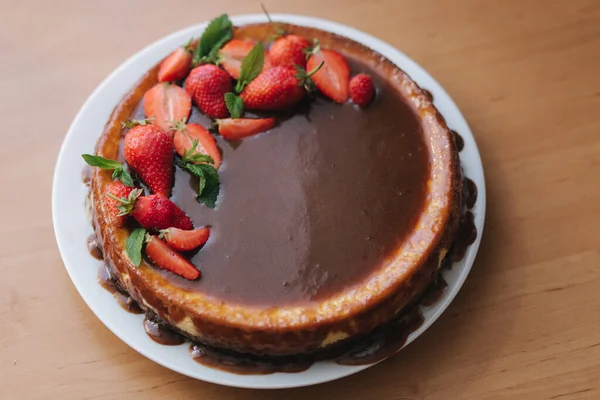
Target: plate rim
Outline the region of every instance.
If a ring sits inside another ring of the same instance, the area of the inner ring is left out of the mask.
[[[169,358],[176,348],[156,344],[160,349],[134,342],[128,333],[129,325],[123,326],[123,322],[132,319],[109,314],[113,307],[103,302],[110,301],[119,307],[108,292],[98,293],[102,289],[94,278],[93,283],[99,289],[85,288],[90,282],[83,281],[77,268],[81,265],[74,266],[77,250],[72,247],[73,237],[69,235],[69,224],[77,230],[75,224],[81,221],[62,219],[64,213],[60,206],[65,197],[61,191],[66,187],[80,193],[79,188],[70,188],[73,184],[72,180],[63,183],[67,168],[77,170],[78,178],[81,170],[70,163],[69,157],[75,157],[67,152],[71,147],[94,146],[99,136],[84,138],[84,133],[76,133],[90,113],[103,121],[99,128],[103,127],[117,102],[105,105],[109,110],[105,118],[91,109],[91,105],[107,97],[115,97],[115,89],[111,89],[119,79],[130,82],[117,94],[119,99],[144,72],[170,52],[179,43],[199,34],[207,25],[207,21],[187,27],[158,39],[130,57],[109,74],[96,88],[78,111],[61,145],[54,171],[52,190],[52,211],[54,232],[62,259],[71,280],[85,303],[104,325],[131,348],[158,364],[189,377],[227,386],[246,388],[276,389],[308,386],[338,379],[361,371],[375,364],[356,366],[343,366],[327,361],[318,362],[306,371],[297,373],[278,373],[267,375],[239,375],[218,370],[195,363],[195,371],[186,370]],[[464,174],[477,183],[478,195],[474,213],[477,236],[459,267],[454,267],[450,273],[457,276],[449,284],[441,299],[431,307],[423,325],[411,334],[403,347],[411,343],[433,324],[452,302],[468,276],[478,251],[483,232],[486,208],[486,194],[484,173],[480,155],[472,133],[457,105],[443,88],[428,72],[409,57],[386,42],[359,30],[337,22],[308,16],[292,14],[271,14],[272,20],[323,29],[354,40],[380,53],[408,74],[418,85],[427,89],[434,95],[434,104],[446,119],[451,129],[458,129],[465,142],[465,149],[460,153],[461,163],[469,172]],[[230,16],[235,25],[264,22],[265,18],[261,13]],[[99,263],[88,254],[91,263]],[[78,165],[84,166],[80,156]],[[82,211],[85,215],[82,197],[81,204]],[[83,230],[91,232],[91,225]],[[140,322],[138,328],[145,335]],[[77,183],[83,187],[80,178]],[[85,249],[85,239],[82,244]]]

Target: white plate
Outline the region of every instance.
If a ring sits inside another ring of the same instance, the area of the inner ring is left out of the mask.
[[[207,24],[203,23],[172,34],[150,45],[130,58],[105,79],[87,100],[75,118],[63,143],[56,166],[53,187],[52,207],[55,233],[60,251],[69,275],[83,299],[102,322],[121,339],[135,350],[152,360],[172,370],[197,379],[230,386],[250,388],[284,388],[305,386],[334,380],[360,371],[370,366],[343,366],[330,362],[318,362],[305,372],[295,373],[277,373],[269,375],[238,375],[213,369],[196,363],[188,354],[188,344],[174,347],[156,344],[145,334],[142,324],[143,316],[128,313],[119,306],[111,294],[97,283],[97,268],[99,261],[91,257],[86,246],[86,238],[93,232],[83,207],[87,189],[81,182],[81,172],[84,166],[81,153],[93,153],[95,145],[111,112],[123,95],[138,79],[142,74],[182,43],[202,33]],[[472,134],[460,111],[443,88],[422,68],[407,56],[379,39],[344,25],[311,17],[277,14],[272,17],[277,20],[321,29],[342,35],[364,44],[385,56],[409,74],[420,86],[429,90],[434,95],[434,104],[445,117],[450,128],[460,133],[466,145],[460,155],[465,174],[477,184],[478,196],[474,212],[478,233],[476,241],[468,250],[465,259],[443,274],[448,286],[436,304],[422,309],[426,322],[408,337],[407,344],[413,341],[429,327],[449,305],[466,279],[477,253],[483,228],[485,212],[485,184],[481,160]],[[246,15],[231,18],[235,25],[266,21],[264,15]]]

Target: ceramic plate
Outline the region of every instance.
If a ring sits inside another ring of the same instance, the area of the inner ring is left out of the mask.
[[[238,375],[206,367],[193,361],[189,354],[187,344],[173,347],[156,344],[146,334],[142,325],[143,316],[128,313],[121,308],[110,293],[97,283],[97,267],[99,262],[90,255],[86,246],[86,238],[93,232],[85,212],[84,201],[88,189],[81,181],[81,172],[84,166],[81,153],[92,153],[112,110],[126,91],[152,66],[191,37],[200,35],[206,27],[203,23],[172,34],[150,45],[130,58],[104,80],[87,100],[72,123],[62,146],[56,166],[53,187],[52,205],[55,234],[65,266],[75,286],[88,306],[107,327],[132,348],[152,360],[172,370],[197,379],[230,386],[250,388],[284,388],[304,386],[330,381],[361,371],[369,366],[343,366],[330,362],[318,362],[305,372],[295,373],[278,373],[267,375]],[[472,134],[460,111],[445,90],[422,68],[408,57],[388,44],[367,34],[340,24],[310,17],[276,14],[274,20],[318,28],[344,36],[361,43],[385,56],[405,71],[422,87],[429,90],[434,96],[434,104],[445,117],[450,128],[460,133],[466,143],[460,155],[465,174],[476,183],[479,193],[474,211],[478,235],[474,244],[469,248],[465,258],[443,274],[448,286],[439,300],[432,306],[423,308],[424,324],[409,336],[406,344],[412,342],[432,324],[449,305],[466,279],[477,253],[483,228],[485,212],[485,184],[481,160]],[[262,14],[231,17],[235,25],[266,21]]]

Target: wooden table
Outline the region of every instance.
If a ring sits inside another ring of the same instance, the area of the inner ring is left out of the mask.
[[[283,391],[253,391],[229,388],[192,380],[151,362],[124,344],[97,320],[78,295],[64,270],[53,234],[50,206],[52,174],[58,150],[72,118],[96,85],[127,57],[165,34],[225,12],[235,14],[260,12],[258,1],[36,1],[0,0],[0,113],[2,117],[0,239],[0,399],[11,399],[276,399],[600,399],[600,35],[600,1],[463,0],[459,1],[351,0],[267,1],[270,11],[312,15],[344,23],[384,39],[418,61],[449,91],[469,121],[481,150],[488,186],[488,215],[480,253],[471,274],[457,299],[434,326],[397,356],[357,375],[314,387]]]

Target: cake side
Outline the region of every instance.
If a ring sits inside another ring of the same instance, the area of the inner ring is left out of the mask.
[[[95,170],[92,181],[92,197],[98,238],[104,248],[105,259],[111,271],[120,284],[143,308],[156,314],[165,322],[195,340],[244,352],[272,354],[291,354],[312,352],[345,339],[368,332],[391,319],[422,292],[436,274],[441,261],[452,243],[462,206],[462,180],[457,152],[451,135],[441,116],[421,89],[387,59],[356,42],[316,29],[286,25],[286,30],[307,37],[317,37],[324,47],[334,48],[349,57],[356,57],[368,63],[373,70],[388,78],[421,118],[424,134],[428,137],[431,172],[425,210],[412,237],[390,258],[388,266],[347,291],[325,300],[314,306],[261,309],[223,303],[197,293],[189,293],[173,287],[159,274],[149,266],[133,267],[124,250],[128,230],[112,228],[106,222],[102,202],[97,201],[104,193],[105,186],[111,181],[110,172]],[[127,119],[146,91],[156,83],[157,68],[148,72],[124,98],[114,111],[97,146],[97,154],[114,160],[117,156],[122,130],[120,124]],[[235,37],[264,40],[272,33],[267,23],[236,28]]]

